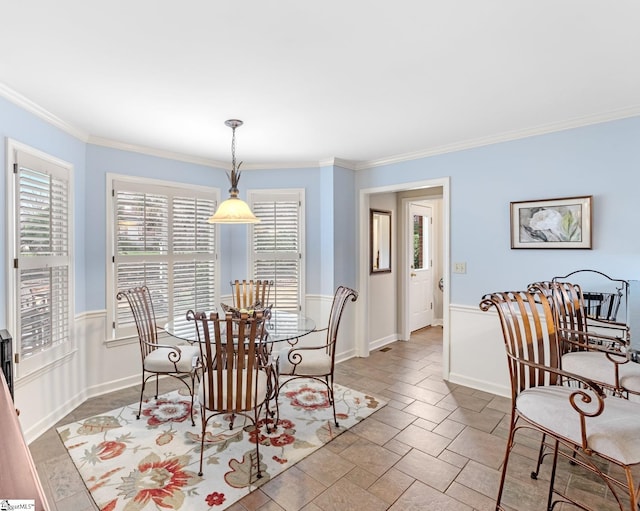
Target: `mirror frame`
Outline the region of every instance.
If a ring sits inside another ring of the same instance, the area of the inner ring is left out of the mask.
[[[369,234],[370,242],[370,274],[379,273],[389,273],[392,271],[391,266],[392,212],[387,210],[370,209],[370,230]],[[381,261],[388,261],[385,266],[380,266]],[[386,240],[386,248],[381,242],[381,240]],[[382,249],[383,253],[379,254]]]

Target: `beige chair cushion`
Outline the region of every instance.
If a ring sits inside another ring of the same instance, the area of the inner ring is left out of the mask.
[[[199,360],[200,356],[200,350],[198,346],[184,345],[186,346],[176,346],[176,349],[162,347],[156,349],[147,355],[144,361],[144,368],[146,371],[163,373],[170,372],[181,372],[188,373],[192,372],[194,357]],[[178,349],[180,352],[180,361],[176,364],[170,361],[169,356],[171,352],[177,352]]]
[[[268,377],[265,371],[259,370],[257,373],[257,387],[253,388],[253,406],[259,405],[266,400],[267,393]],[[204,395],[207,378],[206,373],[202,378],[198,392],[198,398],[201,405],[206,406]],[[227,380],[227,370],[222,370],[222,382],[223,402],[226,403],[228,389]],[[247,377],[247,370],[242,370],[243,376],[242,374],[243,387],[246,387]],[[215,390],[217,387],[217,374],[213,374],[213,384]],[[235,377],[234,376],[233,385],[234,394],[237,390]],[[251,385],[256,385],[255,379]],[[255,372],[253,372],[255,378]]]
[[[563,370],[587,377],[597,382],[613,386],[615,384],[614,363],[609,360],[604,353],[594,351],[571,352],[562,356],[562,366]],[[640,393],[640,364],[632,362],[629,362],[619,365],[619,382],[621,386],[631,391]]]
[[[289,359],[289,354],[292,350],[287,350],[279,354],[278,361],[279,374],[284,375],[317,376],[323,376],[331,373],[331,358],[324,348],[311,350],[295,350],[295,347],[293,351],[301,356],[301,362],[296,365],[292,364]]]
[[[605,399],[605,408],[599,416],[586,418],[586,428],[588,444],[592,449],[621,463],[630,465],[640,462],[640,404],[616,397],[610,396]],[[578,445],[582,445],[579,415],[570,404],[569,396],[578,389],[559,386],[546,386],[527,389],[520,394],[516,401],[516,407],[520,414],[542,427],[556,432],[563,437],[572,441]],[[594,408],[596,401],[595,397],[591,404],[581,403],[584,409]]]

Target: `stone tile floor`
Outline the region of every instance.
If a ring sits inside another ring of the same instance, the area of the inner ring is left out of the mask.
[[[429,327],[414,333],[408,342],[399,341],[373,353],[367,358],[355,358],[336,365],[336,382],[387,399],[387,406],[230,507],[229,511],[381,511],[434,510],[485,511],[495,509],[495,499],[508,431],[509,399],[446,382],[442,378],[442,328]],[[30,445],[41,480],[53,511],[80,511],[97,509],[55,431],[55,427],[137,401],[139,388],[134,387],[88,400]],[[544,464],[538,480],[532,480],[529,475],[534,466],[539,438],[522,433],[517,437],[518,443],[511,459],[504,500],[510,511],[530,511],[545,509],[549,463]],[[558,471],[558,482],[579,499],[586,499],[599,510],[619,509],[604,486],[577,468],[561,462]],[[164,392],[176,385],[171,382],[163,382]],[[570,509],[564,505],[558,505],[555,510]]]

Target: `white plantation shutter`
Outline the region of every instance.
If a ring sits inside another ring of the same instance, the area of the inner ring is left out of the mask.
[[[70,270],[71,259],[70,248],[70,170],[51,162],[22,151],[15,150],[14,183],[17,258],[14,266],[17,270],[17,334],[17,349],[22,361],[49,348],[60,345],[70,340],[70,313],[71,309]]]
[[[274,284],[270,296],[270,301],[276,308],[295,311],[302,309],[302,192],[298,191],[284,192],[252,191],[249,195],[252,211],[262,222],[252,225],[251,235],[252,271],[254,279],[273,280]]]
[[[209,311],[216,308],[216,241],[215,226],[206,222],[216,209],[216,203],[211,192],[137,182],[113,180],[114,212],[114,247],[115,310],[113,325],[116,337],[133,333],[134,323],[127,300],[118,302],[115,298],[118,290],[145,285],[150,289],[157,321],[161,322],[171,318],[184,316],[188,310]]]

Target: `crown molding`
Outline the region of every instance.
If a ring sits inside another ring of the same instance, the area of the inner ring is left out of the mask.
[[[402,154],[369,161],[354,161],[335,157],[313,162],[306,161],[278,163],[243,164],[243,170],[257,170],[303,168],[319,168],[329,166],[337,166],[347,169],[357,171],[440,155],[505,142],[567,130],[631,117],[640,116],[640,104],[630,107],[611,111],[514,131],[447,144],[425,150]],[[6,85],[0,81],[0,96],[76,138],[86,143],[174,160],[227,170],[231,167],[230,163],[154,148],[121,142],[92,135],[66,122]]]
[[[51,113],[34,102],[9,87],[0,81],[0,95],[14,104],[74,137],[86,143],[89,137],[88,133],[75,127]]]
[[[500,143],[572,129],[631,117],[640,116],[640,105],[577,118],[561,122],[548,124],[520,130],[448,144],[421,151],[413,152],[376,160],[357,162],[355,170],[361,170],[430,157],[438,155]]]
[[[226,169],[231,167],[229,162],[222,162],[210,159],[154,148],[121,142],[119,141],[91,135],[86,142],[91,144],[120,150],[138,153],[161,158],[175,160],[210,167]]]
[[[334,157],[335,158],[330,158],[319,162],[319,166],[323,167],[326,166],[335,166],[343,168],[350,170],[357,170],[358,162],[353,161]]]

